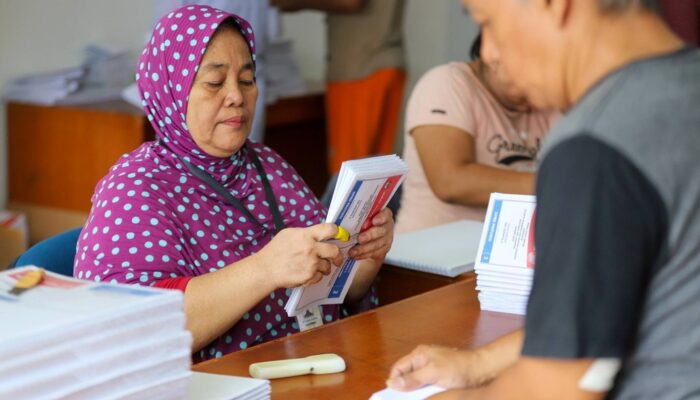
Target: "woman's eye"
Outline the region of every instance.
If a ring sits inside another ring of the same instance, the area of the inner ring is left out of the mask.
[[[218,81],[214,82],[206,82],[205,84],[210,87],[214,88],[218,88],[222,86],[223,84],[223,82],[221,81]]]
[[[255,81],[253,80],[241,80],[238,82],[242,85],[247,86],[251,86],[255,84]]]

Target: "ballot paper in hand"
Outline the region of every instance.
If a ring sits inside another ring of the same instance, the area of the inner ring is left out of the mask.
[[[344,262],[340,267],[332,269],[331,273],[315,284],[307,287],[294,288],[285,308],[289,316],[295,316],[310,308],[326,304],[339,304],[343,302],[354,276],[356,260],[347,256],[350,249],[357,244],[359,234],[372,226],[372,218],[385,207],[403,181],[408,170],[403,160],[395,154],[348,161],[342,164],[341,169],[328,212],[327,221],[343,227],[350,235],[350,240],[346,242],[335,240],[328,241],[339,246],[344,257]]]

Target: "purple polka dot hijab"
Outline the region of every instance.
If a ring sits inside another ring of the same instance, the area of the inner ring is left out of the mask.
[[[154,128],[158,139],[163,140],[175,153],[191,162],[190,157],[194,158],[194,163],[209,167],[215,165],[209,156],[198,147],[188,132],[185,117],[187,113],[188,95],[199,65],[209,41],[221,23],[228,19],[232,19],[246,41],[255,64],[255,40],[253,30],[249,23],[238,16],[210,7],[198,5],[191,5],[176,9],[165,16],[156,24],[152,36],[143,51],[138,63],[136,77],[144,109],[150,122]],[[197,159],[205,161],[197,163]]]
[[[304,227],[322,222],[326,212],[293,168],[271,149],[249,141],[235,154],[227,158],[217,158],[204,153],[192,139],[185,121],[189,91],[208,42],[220,24],[227,19],[232,19],[246,39],[253,58],[255,46],[252,29],[245,20],[211,7],[190,5],[174,10],[159,21],[137,65],[137,79],[145,111],[158,139],[166,142],[172,153],[157,142],[148,142],[121,158],[97,185],[92,200],[92,209],[78,241],[74,270],[76,278],[115,283],[153,285],[169,278],[193,277],[216,271],[257,252],[273,238],[275,226],[259,173],[253,165],[251,156],[256,154],[274,193],[284,225],[288,227]],[[287,317],[284,307],[291,291],[280,289],[273,292],[247,313],[227,332],[194,355],[194,362],[215,357],[275,338],[298,332],[299,328],[294,320]],[[241,203],[264,228],[231,205],[220,195],[196,176],[182,163],[183,159],[206,171]],[[324,321],[330,321],[339,318],[339,306],[324,307]]]

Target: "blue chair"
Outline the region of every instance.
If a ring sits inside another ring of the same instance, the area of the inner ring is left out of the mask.
[[[76,252],[76,246],[82,227],[78,227],[54,236],[37,243],[17,258],[10,268],[17,266],[32,265],[40,266],[49,271],[68,276],[72,276],[73,272],[73,264]]]

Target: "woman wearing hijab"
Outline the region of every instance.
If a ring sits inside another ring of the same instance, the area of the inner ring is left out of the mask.
[[[140,58],[136,76],[145,111],[159,140],[146,143],[123,157],[97,185],[90,216],[78,242],[74,273],[79,279],[136,284],[183,290],[188,329],[193,333],[194,362],[212,358],[299,331],[299,325],[285,313],[284,306],[293,287],[315,283],[341,261],[337,246],[322,242],[338,233],[335,224],[321,224],[326,212],[293,168],[271,149],[247,140],[254,116],[256,95],[254,35],[249,23],[236,16],[208,6],[184,6],[161,18]],[[373,218],[374,227],[363,233],[350,255],[361,261],[345,302],[363,300],[392,242],[393,222],[390,211],[384,210]],[[323,320],[333,321],[340,316],[340,306],[322,306]]]

